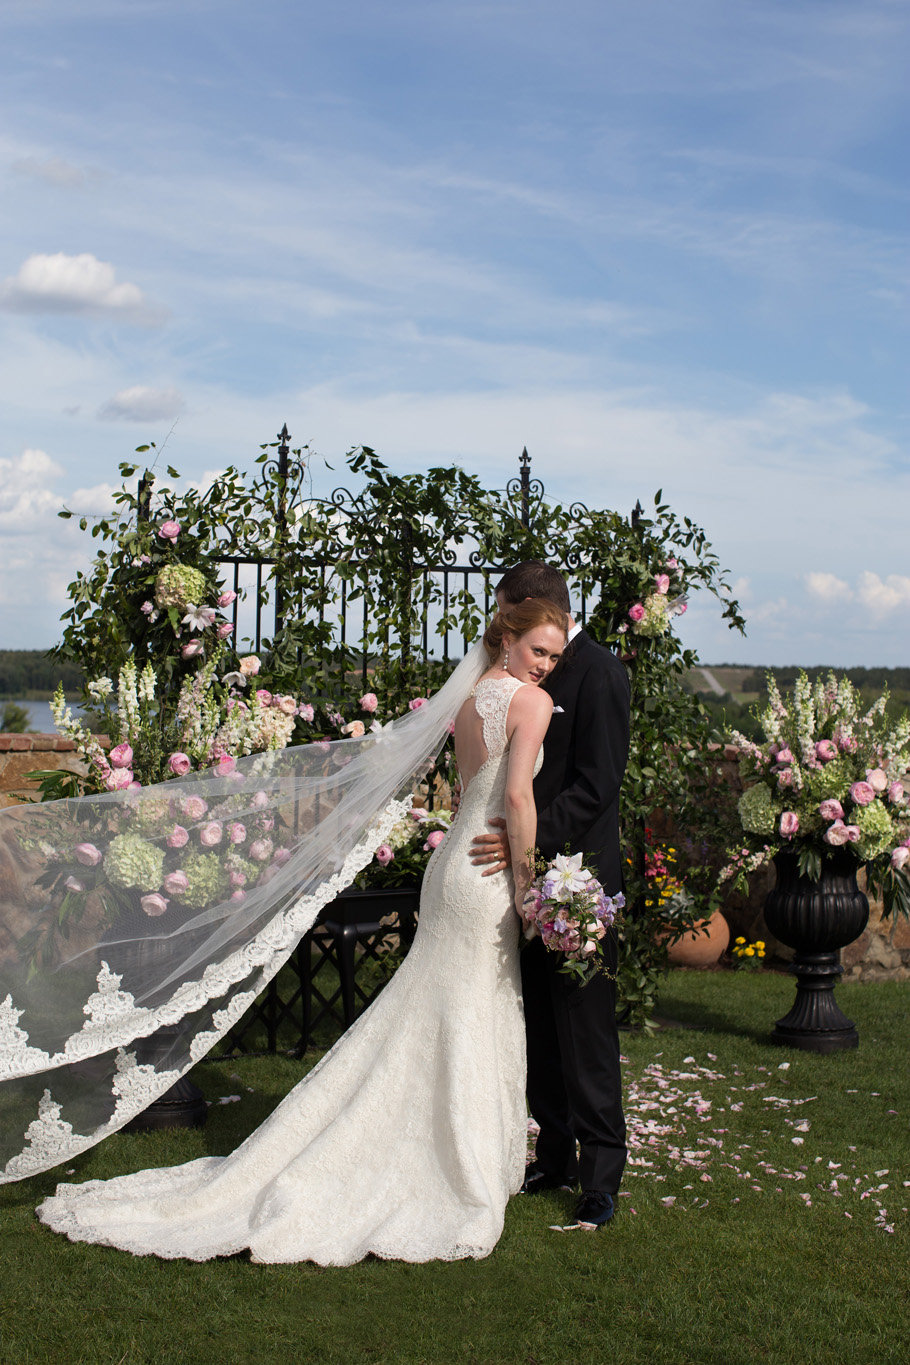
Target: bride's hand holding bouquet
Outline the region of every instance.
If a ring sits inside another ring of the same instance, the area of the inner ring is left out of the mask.
[[[584,983],[599,972],[610,975],[603,956],[602,943],[625,903],[623,895],[607,896],[601,884],[583,864],[583,853],[573,855],[557,855],[549,864],[541,859],[536,862],[538,873],[523,896],[522,909],[526,940],[539,935],[547,949],[562,954],[560,970]]]

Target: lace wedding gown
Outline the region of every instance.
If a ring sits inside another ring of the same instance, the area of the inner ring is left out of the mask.
[[[42,1222],[73,1239],[110,1245],[138,1254],[200,1261],[248,1249],[257,1263],[309,1261],[325,1265],[350,1265],[369,1254],[412,1262],[487,1256],[502,1234],[505,1204],[523,1181],[526,1142],[525,1047],[518,956],[519,924],[512,905],[511,875],[484,876],[469,860],[469,843],[492,816],[503,814],[508,755],[505,724],[510,700],[522,683],[508,679],[479,681],[474,694],[488,757],[465,791],[457,822],[430,860],[422,888],[418,930],[410,953],[378,998],[254,1133],[228,1157],[208,1157],[177,1166],[79,1185],[63,1184],[37,1211]]]

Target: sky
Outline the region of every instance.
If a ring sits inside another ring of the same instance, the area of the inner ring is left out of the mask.
[[[350,447],[366,442],[400,473],[455,462],[496,488],[515,475],[523,445],[550,496],[626,511],[661,488],[676,511],[704,526],[748,618],[745,639],[729,631],[710,602],[695,599],[679,630],[706,663],[908,665],[908,292],[909,0],[520,0],[332,0],[78,0],[3,0],[0,28],[0,648],[46,648],[58,639],[67,585],[98,544],[55,516],[62,504],[93,517],[108,510],[119,464],[141,443],[167,441],[166,459],[195,481],[230,463],[248,466],[284,424],[336,468],[312,460],[314,492],[328,494]]]

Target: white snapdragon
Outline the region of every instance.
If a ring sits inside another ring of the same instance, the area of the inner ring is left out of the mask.
[[[118,699],[119,737],[121,742],[131,740],[138,734],[141,718],[137,690],[137,677],[135,663],[129,661],[120,668],[118,683]]]
[[[147,662],[139,677],[137,689],[140,701],[150,703],[154,701],[156,692],[156,675],[151,662]]]
[[[95,701],[101,702],[113,693],[113,684],[110,678],[106,677],[102,677],[87,684],[87,689],[90,695]]]

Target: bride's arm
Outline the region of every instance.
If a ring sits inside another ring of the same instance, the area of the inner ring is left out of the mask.
[[[534,766],[551,718],[553,705],[551,698],[537,687],[528,686],[519,690],[512,699],[507,720],[507,734],[510,741],[509,760],[505,799],[506,827],[510,848],[515,887],[515,907],[520,916],[523,898],[534,875],[532,862],[536,839],[536,810],[533,794]]]

